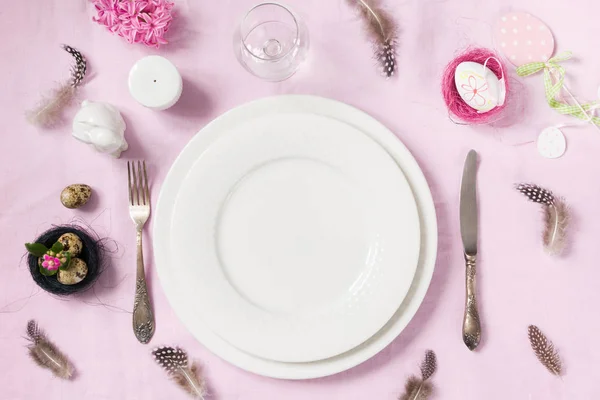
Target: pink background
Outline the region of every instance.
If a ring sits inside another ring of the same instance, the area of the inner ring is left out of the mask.
[[[91,21],[92,9],[84,0],[48,1],[4,1],[0,13],[2,98],[2,168],[0,172],[0,269],[0,398],[10,400],[33,399],[184,399],[188,397],[165,378],[148,353],[153,345],[172,344],[181,346],[203,364],[213,400],[306,399],[395,399],[402,390],[406,376],[416,372],[425,349],[432,348],[438,353],[439,368],[433,380],[438,392],[433,399],[540,399],[599,399],[598,370],[600,355],[598,314],[600,269],[600,220],[596,217],[600,198],[599,132],[590,126],[565,128],[569,150],[560,160],[542,159],[531,142],[544,127],[571,120],[556,114],[544,103],[541,75],[524,79],[520,96],[526,100],[526,111],[513,127],[496,129],[455,125],[449,120],[438,87],[442,68],[458,49],[473,43],[492,47],[492,23],[504,12],[520,8],[537,16],[550,26],[557,38],[557,51],[572,50],[578,59],[565,64],[570,88],[584,100],[594,100],[600,80],[600,58],[597,48],[599,1],[579,0],[576,5],[538,0],[483,1],[479,0],[445,1],[419,0],[386,1],[401,27],[398,77],[387,82],[378,75],[359,22],[343,0],[288,0],[305,20],[311,35],[310,57],[305,67],[288,81],[272,84],[255,79],[239,66],[232,52],[232,31],[241,14],[255,1],[176,1],[177,18],[168,37],[172,42],[158,51],[127,43]],[[149,164],[154,202],[168,168],[181,149],[207,122],[231,108],[260,97],[291,93],[313,94],[333,98],[363,109],[387,125],[412,150],[429,180],[438,211],[440,246],[435,274],[425,302],[405,331],[388,348],[366,363],[336,376],[305,382],[278,381],[246,373],[212,355],[186,331],[169,306],[156,277],[149,245],[146,258],[150,289],[156,312],[157,330],[150,346],[139,345],[130,330],[135,261],[134,232],[126,207],[126,160],[144,158]],[[89,60],[90,79],[80,92],[81,99],[111,102],[123,111],[130,148],[119,161],[100,154],[71,138],[69,124],[51,131],[39,131],[25,123],[23,114],[54,82],[66,76],[70,59],[58,46],[64,42],[81,50]],[[111,267],[91,292],[64,300],[43,293],[32,281],[23,259],[23,244],[54,224],[66,223],[76,218],[86,220],[101,236],[109,236],[119,244]],[[484,340],[478,352],[470,353],[459,338],[464,299],[464,270],[458,220],[458,193],[463,160],[470,147],[480,151],[480,267],[479,284]],[[175,63],[184,77],[184,95],[173,109],[156,113],[135,103],[128,94],[126,82],[129,69],[136,60],[147,54],[163,54]],[[564,258],[552,259],[542,253],[540,212],[514,191],[512,184],[530,180],[565,196],[573,209],[572,247]],[[67,383],[34,366],[27,356],[23,331],[29,318],[36,318],[60,347],[71,356],[80,374],[77,380]],[[528,324],[538,324],[558,346],[567,369],[563,381],[551,375],[532,356],[526,334]],[[58,202],[61,188],[80,181],[94,187],[93,201],[82,210],[67,210]]]

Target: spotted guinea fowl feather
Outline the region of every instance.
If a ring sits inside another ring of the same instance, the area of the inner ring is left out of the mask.
[[[375,56],[381,66],[383,74],[387,77],[393,76],[396,70],[396,55],[397,25],[392,17],[381,5],[379,0],[347,0],[350,5],[358,9],[361,16],[364,20],[365,27],[373,45]]]
[[[155,360],[167,373],[173,380],[179,386],[193,397],[199,399],[203,400],[207,393],[205,384],[203,380],[198,378],[198,369],[196,365],[189,365],[186,352],[179,348],[166,346],[156,348],[151,352]]]
[[[72,66],[71,73],[71,86],[75,87],[79,86],[85,77],[87,70],[87,61],[79,51],[72,47],[67,45],[62,45],[62,48],[70,54],[72,55],[75,60],[75,65]]]
[[[435,372],[437,368],[437,359],[435,353],[431,350],[427,350],[423,361],[420,366],[421,373],[421,377],[411,376],[408,379],[405,384],[405,390],[404,394],[400,396],[399,400],[427,400],[433,391],[433,386],[429,380]]]
[[[427,350],[423,361],[420,367],[422,378],[424,381],[429,379],[435,372],[437,368],[437,358],[435,353],[431,350]]]
[[[544,219],[543,242],[545,251],[551,255],[559,255],[565,249],[567,241],[567,231],[570,220],[570,213],[569,208],[563,198],[557,197],[550,191],[537,185],[529,184],[517,184],[516,189],[524,195],[531,201],[542,205],[544,213]]]
[[[548,369],[548,371],[555,375],[560,376],[562,372],[562,364],[559,356],[554,346],[541,331],[536,325],[530,325],[528,328],[528,336],[533,351],[542,365]]]
[[[34,320],[29,320],[27,327],[27,336],[31,343],[28,347],[30,356],[36,364],[43,368],[49,369],[56,376],[63,379],[71,379],[74,373],[74,369],[72,365],[65,355],[50,341]]]

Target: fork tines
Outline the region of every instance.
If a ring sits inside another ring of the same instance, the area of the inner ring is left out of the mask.
[[[145,160],[141,161],[137,160],[137,173],[136,170],[136,161],[127,162],[128,170],[128,176],[129,188],[128,192],[129,196],[129,201],[131,206],[140,205],[149,205],[150,199]],[[133,177],[133,184],[132,181],[132,175]],[[143,176],[141,175],[143,170]]]

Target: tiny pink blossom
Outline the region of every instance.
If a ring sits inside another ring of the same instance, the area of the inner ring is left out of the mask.
[[[50,271],[54,271],[58,269],[61,265],[60,259],[51,256],[47,254],[44,254],[43,259],[42,266],[46,269]]]
[[[162,44],[169,43],[163,38],[168,30],[173,18],[171,11],[174,5],[173,1],[167,0],[91,0],[97,11],[97,16],[93,17],[94,21],[104,26],[110,31],[123,37],[130,43],[142,43],[150,47],[158,47]]]

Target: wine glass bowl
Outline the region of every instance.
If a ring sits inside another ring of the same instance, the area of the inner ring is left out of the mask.
[[[309,46],[308,34],[306,28],[300,19],[286,6],[276,3],[262,3],[249,10],[243,18],[235,34],[234,48],[241,64],[252,74],[265,80],[272,81],[282,81],[293,75],[304,60]]]

